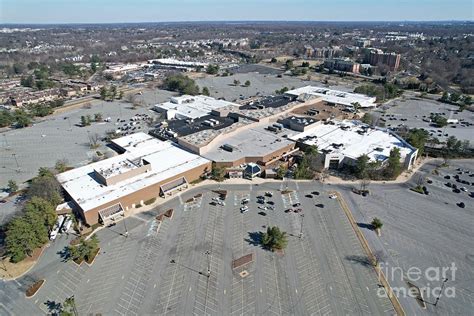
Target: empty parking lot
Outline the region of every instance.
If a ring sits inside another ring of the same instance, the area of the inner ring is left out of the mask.
[[[420,269],[423,273],[427,270],[448,267],[454,264],[457,269],[454,275],[449,273],[445,286],[455,288],[455,297],[441,297],[437,306],[433,305],[438,297],[437,292],[432,293],[430,289],[442,286],[443,277],[432,279],[425,276],[414,282],[416,286],[425,287],[427,308],[422,310],[413,298],[400,295],[400,301],[408,314],[422,314],[437,313],[445,315],[470,315],[474,307],[474,259],[474,236],[472,226],[474,222],[473,194],[474,190],[474,177],[469,177],[474,171],[471,160],[451,161],[449,167],[436,168],[443,162],[439,160],[424,165],[411,181],[405,184],[371,185],[369,197],[362,197],[354,194],[347,190],[344,195],[357,221],[362,225],[369,223],[373,217],[378,217],[383,221],[382,236],[377,238],[374,232],[364,228],[363,230],[373,249],[382,253],[382,258],[388,266],[402,269],[404,278],[409,269]],[[418,176],[431,180],[425,183],[429,196],[408,190],[418,184]],[[406,287],[407,283],[398,274],[390,280],[392,287]],[[457,183],[453,177],[459,172],[457,168],[465,170],[460,176],[461,180],[469,181],[470,185]],[[457,193],[451,188],[445,185],[449,182],[466,187],[466,192],[461,190]],[[449,174],[451,179],[444,179]],[[466,206],[460,207],[461,201]]]
[[[49,310],[44,301],[61,302],[74,292],[79,314],[95,313],[125,315],[158,314],[209,314],[213,315],[272,314],[282,315],[293,314],[372,314],[394,313],[389,299],[377,297],[378,281],[373,269],[363,262],[364,252],[337,200],[329,199],[327,191],[321,189],[311,198],[305,196],[311,193],[311,189],[295,191],[296,187],[290,183],[291,192],[282,195],[277,189],[280,184],[276,183],[271,187],[249,185],[241,186],[221,186],[229,189],[223,205],[210,203],[219,195],[206,189],[203,196],[190,203],[181,203],[185,198],[171,201],[161,209],[172,207],[176,210],[172,220],[166,219],[160,224],[154,219],[159,210],[140,214],[98,233],[101,244],[101,253],[92,266],[77,267],[73,262],[61,263],[61,268],[31,272],[37,278],[54,276],[52,283],[40,290],[34,302],[44,313]],[[258,235],[269,225],[277,225],[289,234],[289,244],[282,255],[262,249],[258,242]],[[253,261],[233,270],[231,261],[251,253]],[[257,204],[256,198],[267,191],[273,192],[273,197],[267,199],[265,204]],[[241,200],[249,197],[249,212],[240,213]],[[284,212],[299,202],[302,213]],[[130,231],[127,238],[123,232]],[[186,194],[197,194],[191,191]]]

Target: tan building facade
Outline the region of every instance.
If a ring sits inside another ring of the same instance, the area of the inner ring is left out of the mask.
[[[75,207],[76,212],[86,224],[91,225],[98,222],[107,223],[123,216],[125,212],[157,197],[166,197],[177,191],[187,188],[189,184],[211,171],[212,167],[211,161],[182,149],[172,142],[162,141],[144,133],[138,133],[112,140],[113,147],[117,149],[119,155],[56,175],[57,179],[69,196]]]
[[[89,226],[99,222],[100,220],[99,212],[107,208],[117,204],[120,204],[125,211],[135,208],[139,205],[143,205],[144,202],[159,197],[166,197],[166,193],[162,192],[161,187],[165,184],[184,177],[188,183],[198,180],[201,176],[210,171],[212,167],[212,163],[210,161],[206,164],[200,166],[181,174],[178,174],[173,177],[157,183],[128,195],[122,197],[89,210],[85,212],[79,206],[79,209],[84,220]]]

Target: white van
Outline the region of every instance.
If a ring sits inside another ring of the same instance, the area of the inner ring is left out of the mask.
[[[60,215],[59,215],[55,224],[53,228],[50,233],[50,240],[55,240],[55,239],[60,232],[60,228],[62,227],[64,220],[64,216]]]
[[[68,232],[71,227],[73,222],[71,217],[67,216],[65,220],[61,230],[63,232]]]

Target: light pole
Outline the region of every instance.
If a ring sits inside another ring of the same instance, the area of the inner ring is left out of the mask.
[[[300,214],[301,219],[300,228],[299,238],[301,239],[303,235],[303,226],[304,214]]]
[[[211,274],[210,263],[210,257],[211,253],[210,250],[208,250],[204,253],[207,255],[207,277],[209,278]]]
[[[16,164],[17,167],[16,171],[19,172],[21,171],[18,161],[16,157],[16,154],[14,153],[11,155],[14,157]]]
[[[443,291],[445,284],[448,280],[448,278],[445,278],[443,281],[440,292],[439,293],[434,304],[435,308],[436,307],[439,301]]]
[[[282,180],[285,185],[285,191],[288,191],[288,180],[284,175],[282,179]]]
[[[128,232],[125,221],[125,214],[123,214],[123,220],[125,231],[125,235],[124,233],[126,239],[128,236]]]
[[[6,137],[6,134],[3,134],[4,139],[5,143],[5,150],[10,150],[10,145],[9,147],[8,141]]]

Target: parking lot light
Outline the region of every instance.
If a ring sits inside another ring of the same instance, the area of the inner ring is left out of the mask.
[[[443,281],[442,286],[441,284],[441,289],[438,295],[434,304],[435,308],[436,307],[441,297],[445,284],[448,280],[448,278],[445,278]]]
[[[301,239],[303,235],[303,226],[304,214],[300,214],[301,220],[300,230],[299,237]]]
[[[207,255],[207,277],[209,278],[211,274],[210,263],[210,254],[211,254],[210,250],[208,250],[204,253]]]

